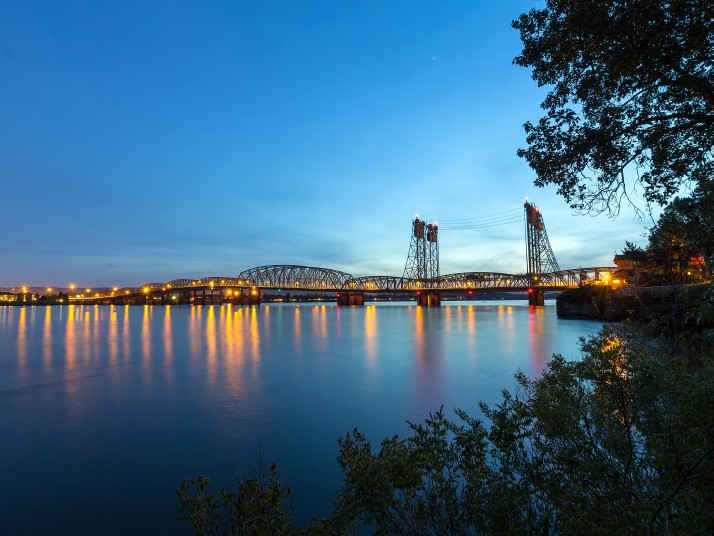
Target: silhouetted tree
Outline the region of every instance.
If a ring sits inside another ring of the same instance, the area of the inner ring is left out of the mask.
[[[514,63],[530,68],[538,85],[551,88],[541,106],[547,113],[536,123],[525,123],[528,147],[517,151],[537,173],[536,186],[554,184],[571,207],[586,212],[617,214],[624,196],[628,195],[633,182],[643,187],[645,200],[663,205],[685,184],[707,184],[714,175],[714,3],[700,0],[674,0],[666,3],[653,0],[582,0],[578,1],[546,0],[544,7],[521,15],[512,25],[519,30],[524,47]]]

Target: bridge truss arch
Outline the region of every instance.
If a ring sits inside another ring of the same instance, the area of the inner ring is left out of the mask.
[[[352,278],[351,274],[331,269],[296,265],[266,265],[245,270],[238,275],[238,280],[248,280],[252,286],[272,288],[292,288],[317,290],[324,289],[325,291],[346,288],[345,283]]]

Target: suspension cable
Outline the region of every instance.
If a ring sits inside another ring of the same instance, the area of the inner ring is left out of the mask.
[[[513,209],[499,213],[481,216],[475,218],[438,220],[439,230],[469,230],[493,227],[514,223],[523,222],[524,218],[524,214],[522,208]]]

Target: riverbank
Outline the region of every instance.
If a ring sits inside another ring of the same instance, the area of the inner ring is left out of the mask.
[[[628,319],[639,322],[643,322],[683,315],[703,303],[705,293],[712,285],[711,284],[681,285],[636,288],[632,287],[615,289],[602,286],[586,286],[562,292],[556,300],[557,317],[568,318],[587,318],[610,322],[618,322]]]

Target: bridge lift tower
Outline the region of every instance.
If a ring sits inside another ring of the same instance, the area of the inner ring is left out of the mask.
[[[524,205],[525,213],[525,227],[527,258],[527,274],[530,286],[529,291],[529,305],[544,306],[544,290],[538,290],[542,274],[552,272],[559,272],[560,269],[554,255],[548,239],[542,215],[536,206],[526,201]]]
[[[428,224],[417,216],[412,223],[411,243],[404,271],[403,278],[415,280],[427,291],[419,291],[419,304],[424,305],[432,305],[439,306],[440,298],[438,293],[431,292],[427,289],[433,289],[438,286],[439,276],[439,260],[438,227],[436,223]]]

